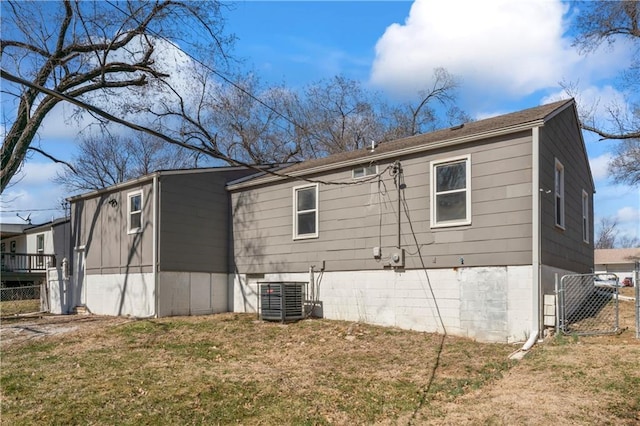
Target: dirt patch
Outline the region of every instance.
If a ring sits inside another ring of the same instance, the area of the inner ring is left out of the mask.
[[[43,315],[30,317],[4,318],[0,324],[0,348],[5,349],[13,345],[57,335],[69,333],[85,333],[92,330],[100,330],[106,327],[121,324],[132,320],[122,317],[108,317],[89,315],[67,315],[63,316]]]

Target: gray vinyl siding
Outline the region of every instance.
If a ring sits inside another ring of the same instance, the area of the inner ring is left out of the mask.
[[[177,175],[165,175],[160,177],[160,203],[159,258],[161,271],[176,271],[228,273],[229,232],[229,195],[225,188],[226,182],[246,175],[253,171],[241,170],[231,170]]]
[[[580,273],[587,273],[593,271],[593,189],[588,162],[580,137],[580,131],[572,108],[567,108],[540,129],[540,188],[551,192],[547,194],[541,191],[541,262],[546,265]],[[565,230],[555,227],[555,200],[554,195],[555,175],[555,161],[556,157],[564,165]],[[582,193],[584,189],[589,195],[589,243],[583,242],[582,225]]]
[[[422,268],[422,262],[429,268],[447,268],[460,266],[462,257],[465,266],[521,265],[531,264],[531,187],[531,132],[522,132],[516,135],[458,146],[454,149],[433,151],[400,158],[404,173],[404,197],[408,206],[411,227],[403,207],[401,218],[401,245],[406,251],[406,268]],[[300,181],[281,182],[232,191],[234,271],[242,273],[303,272],[314,264],[317,271],[323,263],[328,271],[382,269],[386,262],[373,259],[373,247],[381,246],[383,260],[395,252],[397,237],[397,193],[392,177],[385,171],[380,183],[376,181],[347,186],[319,184],[319,237],[306,240],[293,240],[293,187],[306,184]],[[467,226],[430,228],[430,161],[460,156],[471,154],[472,224]],[[310,177],[315,180],[352,182],[352,167]],[[379,171],[392,164],[394,160],[379,163]],[[423,259],[417,253],[418,246]]]
[[[94,196],[73,201],[72,206],[72,240],[75,247],[85,246],[86,266],[86,274],[114,274],[151,272],[153,260],[153,203],[152,184],[150,181],[122,188],[112,192],[104,192]],[[143,195],[142,202],[143,232],[128,234],[128,204],[127,194],[141,190]],[[108,202],[113,199],[118,205],[112,205]]]

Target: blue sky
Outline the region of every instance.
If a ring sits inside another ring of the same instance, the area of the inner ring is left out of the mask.
[[[613,86],[617,73],[629,63],[631,48],[622,42],[587,55],[580,55],[571,45],[570,23],[575,10],[557,0],[512,1],[508,0],[465,1],[419,0],[389,2],[375,1],[272,2],[268,1],[234,2],[226,13],[228,31],[238,36],[233,54],[242,58],[244,67],[255,72],[263,81],[299,87],[311,82],[341,74],[353,79],[393,100],[408,100],[429,83],[434,67],[444,67],[461,81],[458,105],[475,119],[535,106],[562,97],[561,81],[577,85],[581,92],[580,103],[588,106],[597,101],[601,109],[622,96]],[[19,221],[15,213],[25,216],[30,213],[34,224],[62,214],[56,209],[65,195],[64,190],[51,184],[50,179],[60,167],[34,155],[27,162],[16,183],[3,194],[2,221]],[[640,195],[639,190],[611,183],[606,174],[606,164],[614,142],[599,142],[595,136],[585,133],[585,140],[596,184],[594,207],[596,223],[603,216],[617,217],[622,233],[640,237]],[[38,141],[44,149],[68,160],[75,151],[77,126],[66,119],[70,112],[69,108],[56,107],[53,115],[46,120]]]

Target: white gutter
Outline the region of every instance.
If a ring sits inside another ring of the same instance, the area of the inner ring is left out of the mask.
[[[532,299],[533,303],[531,331],[531,336],[537,336],[541,330],[540,315],[541,285],[541,204],[540,172],[539,168],[540,164],[539,127],[533,127],[532,130],[532,238]]]
[[[443,141],[420,144],[415,146],[370,155],[366,157],[367,162],[375,161],[418,153],[440,148],[493,137],[501,136],[532,129],[544,125],[544,119],[538,120],[482,133],[476,133],[456,138],[443,140]],[[286,172],[286,168],[281,171],[284,176],[276,176],[270,175],[263,178],[258,178],[245,182],[227,186],[227,190],[234,190],[282,180],[291,177],[298,177],[306,175],[325,172],[362,163],[363,157],[355,158],[290,172]]]
[[[155,300],[154,304],[155,306],[155,310],[154,317],[158,317],[159,313],[159,296],[158,291],[159,287],[158,278],[158,243],[159,221],[159,213],[158,209],[159,195],[159,188],[158,175],[154,173],[152,187],[153,195],[153,204],[152,208],[153,212],[152,252],[152,260],[153,276]]]

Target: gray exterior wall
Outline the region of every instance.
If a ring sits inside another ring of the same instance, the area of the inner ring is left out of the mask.
[[[71,205],[72,240],[75,248],[84,246],[85,258],[85,274],[89,275],[118,274],[152,272],[153,254],[153,202],[152,181],[150,180],[112,191],[99,193],[94,196],[73,201]],[[128,218],[127,193],[142,190],[142,207],[143,227],[142,232],[128,234]],[[114,206],[108,202],[113,199],[118,203]]]
[[[570,107],[561,112],[540,129],[540,160],[541,216],[541,263],[548,266],[577,273],[589,273],[593,271],[594,248],[593,243],[594,234],[593,209],[593,195],[595,191],[592,183],[587,155],[584,148],[574,109]],[[554,194],[555,178],[555,161],[556,157],[564,165],[565,225],[564,230],[555,225],[555,198]],[[582,193],[584,189],[589,195],[589,243],[583,242],[582,223]]]
[[[61,263],[65,257],[70,263],[72,250],[71,243],[70,224],[69,220],[64,222],[55,224],[51,226],[53,237],[54,251],[57,266],[60,267]]]
[[[532,229],[531,222],[532,156],[531,131],[516,134],[400,158],[404,173],[404,196],[415,237],[415,241],[404,206],[401,215],[401,242],[406,251],[406,268],[423,268],[417,252],[416,239],[427,268],[449,268],[461,266],[531,265]],[[351,186],[319,185],[319,238],[294,241],[292,237],[293,207],[293,187],[308,184],[300,181],[280,182],[261,186],[232,190],[234,273],[304,272],[311,264],[329,271],[370,270],[383,269],[391,254],[396,252],[398,199],[393,178],[386,172],[381,180]],[[444,159],[471,154],[472,225],[442,228],[430,228],[430,161]],[[352,167],[311,177],[317,180],[351,182]],[[382,247],[382,260],[373,259],[373,249],[376,245]],[[393,160],[379,163],[379,171],[392,164]]]
[[[164,271],[174,271],[227,273],[229,262],[228,258],[229,250],[230,221],[229,202],[230,196],[225,187],[227,182],[255,172],[250,170],[230,170],[202,173],[161,175],[159,179],[160,205],[159,221],[161,225],[159,229],[159,270]]]

